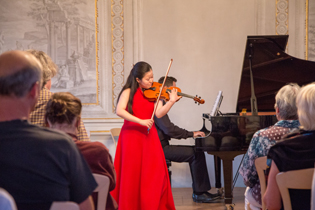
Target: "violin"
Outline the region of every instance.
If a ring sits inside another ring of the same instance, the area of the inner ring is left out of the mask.
[[[181,89],[177,87],[166,87],[164,86],[161,93],[160,98],[166,101],[170,100],[168,92],[169,94],[173,88],[177,90],[177,95],[180,96],[191,98],[196,102],[194,103],[203,104],[205,103],[205,100],[200,97],[196,96],[195,97],[181,92]],[[153,102],[157,101],[158,97],[160,93],[160,90],[162,86],[163,85],[157,82],[153,82],[152,86],[148,89],[146,89],[143,91],[144,95],[149,101]]]

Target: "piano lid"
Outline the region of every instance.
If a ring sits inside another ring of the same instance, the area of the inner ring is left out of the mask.
[[[240,84],[236,111],[241,112],[243,108],[247,109],[247,113],[251,111],[251,91],[250,74],[249,55],[251,55],[252,61],[252,68],[254,88],[257,101],[258,112],[270,111],[274,111],[275,95],[280,88],[289,83],[296,83],[301,86],[315,81],[315,62],[299,59],[284,53],[289,35],[276,35],[274,36],[248,36],[247,39]]]

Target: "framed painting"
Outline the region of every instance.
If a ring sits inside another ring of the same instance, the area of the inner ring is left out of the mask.
[[[0,53],[9,50],[21,50],[34,49],[43,51],[49,55],[59,68],[58,74],[52,80],[52,92],[70,92],[74,95],[80,98],[83,104],[99,105],[98,90],[98,62],[97,39],[97,0],[64,0],[60,1],[54,0],[12,0],[8,1],[4,0],[0,0],[1,4],[0,11]]]
[[[306,59],[313,61],[315,61],[315,0],[306,0]]]

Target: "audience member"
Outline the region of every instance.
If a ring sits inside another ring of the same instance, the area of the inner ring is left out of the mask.
[[[255,165],[255,160],[259,157],[266,156],[271,146],[281,139],[282,136],[290,132],[294,129],[298,129],[299,125],[299,121],[297,119],[296,97],[300,88],[297,84],[288,84],[281,88],[276,95],[275,100],[275,107],[276,115],[278,122],[274,125],[260,130],[255,133],[251,141],[247,152],[245,155],[243,162],[239,171],[243,178],[244,182],[247,187],[245,193],[245,209],[247,210],[249,205],[251,210],[258,210],[262,207],[261,204],[261,193],[260,184],[257,172]]]
[[[315,156],[315,83],[312,83],[301,88],[300,92],[298,93],[296,101],[298,117],[302,128],[298,131],[288,135],[287,137],[280,141],[270,148],[267,158],[272,160],[268,181],[267,189],[264,195],[264,200],[266,204],[266,209],[273,210],[281,209],[282,206],[281,197],[278,186],[276,182],[276,175],[280,172],[310,168],[314,168]],[[292,207],[293,210],[310,210],[310,197],[311,195],[310,190],[290,190],[290,194]]]
[[[109,191],[114,190],[116,183],[116,175],[113,164],[112,159],[107,148],[103,144],[99,142],[88,142],[78,141],[77,134],[77,129],[79,125],[81,113],[82,105],[80,99],[67,92],[54,93],[51,97],[47,104],[46,109],[45,120],[49,127],[55,129],[63,131],[72,137],[72,138],[87,161],[93,173],[95,173],[107,176],[110,178],[110,184]],[[113,210],[118,208],[117,204],[110,194],[108,194],[106,208],[106,210]],[[97,198],[93,192],[94,203],[96,204]]]
[[[21,51],[9,51],[0,55],[0,163],[0,187],[5,189],[12,195],[15,200],[19,210],[48,210],[53,201],[73,201],[79,204],[81,209],[93,210],[94,208],[92,200],[90,196],[97,185],[87,164],[74,143],[68,135],[45,128],[33,125],[28,122],[31,110],[35,107],[41,87],[42,81],[42,74],[41,65],[35,57],[29,53]]]
[[[48,101],[53,93],[50,91],[51,87],[51,80],[57,73],[57,67],[56,65],[47,54],[42,51],[38,51],[31,49],[33,50],[28,50],[26,51],[34,55],[40,62],[42,66],[43,74],[43,83],[39,98],[34,111],[31,112],[30,121],[33,125],[34,124],[42,126],[46,126],[44,118],[45,112],[45,108]],[[90,141],[89,137],[87,133],[84,125],[82,120],[80,120],[80,125],[78,129],[79,129],[78,138],[80,141]]]

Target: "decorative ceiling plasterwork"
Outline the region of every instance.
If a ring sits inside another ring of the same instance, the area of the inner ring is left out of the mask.
[[[111,0],[111,18],[112,48],[112,109],[114,113],[115,106],[115,102],[122,87],[124,82],[124,36],[123,38],[124,32],[124,21],[123,4],[123,0]]]
[[[289,4],[288,0],[276,0],[276,34],[279,35],[284,35],[288,34],[289,29],[288,28],[289,17],[288,13],[289,9]]]

